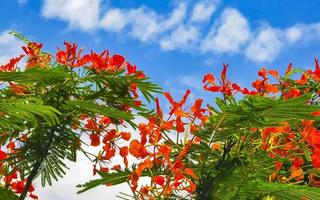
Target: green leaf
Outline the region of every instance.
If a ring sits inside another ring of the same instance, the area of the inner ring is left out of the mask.
[[[14,31],[11,31],[8,33],[16,37],[22,41],[23,42],[27,44],[30,42],[27,38],[18,32]]]
[[[84,188],[77,192],[78,193],[82,193],[89,190],[101,185],[110,184],[114,185],[126,182],[131,174],[131,172],[129,171],[116,171],[118,172],[107,173],[102,175],[102,178],[94,180],[92,180],[84,184],[77,185],[77,187],[79,187]]]

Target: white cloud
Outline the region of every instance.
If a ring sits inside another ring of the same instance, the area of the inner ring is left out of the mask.
[[[118,9],[112,9],[108,11],[107,11],[105,15],[102,19],[100,23],[101,27],[108,31],[112,31],[117,32],[121,31],[126,25],[127,23],[127,17],[125,13],[122,10]]]
[[[165,38],[164,38],[160,41],[160,45],[162,49],[166,50],[183,49],[191,48],[197,41],[199,37],[199,34],[198,29],[193,26],[189,27],[179,26],[178,28],[171,33],[171,35]]]
[[[109,32],[114,32],[128,36],[144,43],[157,44],[164,50],[178,50],[212,54],[222,54],[227,53],[243,55],[253,61],[258,62],[273,61],[281,52],[284,46],[297,45],[320,39],[320,23],[308,24],[293,24],[292,26],[283,28],[274,28],[266,22],[251,31],[250,24],[240,11],[234,8],[225,8],[217,19],[213,18],[213,14],[216,10],[220,0],[201,0],[191,4],[190,1],[175,1],[173,9],[167,13],[161,13],[154,10],[143,5],[136,8],[127,8],[107,7],[104,10],[100,5],[103,0],[44,0],[44,4],[42,10],[42,15],[47,18],[56,18],[68,22],[70,28],[85,31],[92,31],[102,29]],[[206,30],[209,24],[209,31]]]
[[[162,29],[167,30],[175,26],[180,24],[183,20],[185,18],[187,7],[185,3],[180,3],[172,12],[169,18],[162,21],[160,25]]]
[[[293,43],[299,40],[300,39],[301,39],[303,31],[300,27],[296,26],[293,26],[291,27],[286,30],[285,29],[286,38],[289,43]]]
[[[220,53],[229,52],[234,53],[239,52],[240,48],[245,44],[246,44],[249,39],[250,35],[250,28],[248,23],[246,19],[238,10],[231,8],[226,8],[223,12],[218,22],[212,28],[209,34],[207,35],[202,44],[202,50],[206,52],[207,51],[211,51]]]
[[[0,65],[8,63],[8,62],[12,57],[16,57],[24,53],[21,48],[21,47],[23,44],[23,43],[12,35],[8,34],[9,32],[9,30],[4,30],[0,35]]]
[[[143,42],[149,42],[154,40],[157,38],[163,33],[177,26],[182,22],[185,16],[186,12],[186,4],[180,2],[168,16],[161,15],[150,9],[146,7],[142,6],[138,8],[127,9],[123,9],[113,8],[108,10],[105,14],[101,21],[100,26],[108,31],[121,32],[126,26],[129,27],[129,32],[128,30],[130,36],[139,40]]]
[[[58,18],[69,23],[69,27],[73,29],[79,28],[86,31],[94,29],[98,26],[99,20],[100,4],[100,0],[45,0],[42,10],[42,15],[47,18]]]
[[[153,39],[155,39],[158,33],[161,32],[161,28],[159,25],[158,17],[160,17],[152,10],[148,9],[144,7],[140,7],[140,8],[132,10],[129,11],[128,16],[130,21],[131,29],[130,34],[131,36],[140,40],[144,42],[147,42]]]
[[[279,53],[283,45],[283,43],[279,37],[279,34],[275,29],[268,27],[264,28],[262,28],[257,35],[250,43],[247,48],[246,51],[245,55],[250,59],[254,61],[262,62],[265,61],[270,61],[274,60]]]
[[[320,21],[319,23],[305,24],[296,24],[284,30],[284,34],[283,32],[285,38],[289,43],[293,43],[301,41],[308,42],[314,40],[319,40],[320,38]]]
[[[204,0],[206,1],[201,1],[196,3],[193,9],[191,19],[192,22],[201,22],[208,21],[211,17],[215,11],[219,2],[220,1],[212,0]]]

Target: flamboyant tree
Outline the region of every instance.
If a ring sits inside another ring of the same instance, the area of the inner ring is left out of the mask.
[[[303,70],[289,65],[284,75],[280,76],[276,70],[261,69],[258,73],[259,78],[252,83],[253,90],[241,87],[227,78],[227,65],[224,65],[218,81],[213,74],[204,75],[203,90],[220,94],[211,105],[203,106],[203,100],[199,98],[191,103],[187,100],[191,92],[187,89],[181,100],[175,100],[168,91],[163,94],[170,106],[169,113],[164,113],[159,99],[152,96],[152,92],[156,93],[160,91],[159,87],[149,82],[142,71],[138,71],[120,55],[110,56],[107,50],[99,54],[92,52],[82,55],[82,49],[78,50],[75,44],[65,43],[65,50],[58,49],[56,56],[42,51],[42,45],[28,40],[19,34],[12,33],[27,43],[23,49],[25,54],[13,59],[7,64],[0,67],[0,79],[4,85],[1,89],[0,122],[1,133],[0,174],[3,185],[0,189],[0,198],[15,199],[15,192],[21,200],[27,196],[37,199],[31,182],[39,175],[43,185],[51,183],[64,175],[67,168],[65,160],[76,161],[76,152],[83,152],[93,163],[93,173],[102,177],[77,186],[81,193],[101,185],[109,186],[124,183],[130,185],[131,191],[121,193],[118,197],[124,199],[308,199],[320,199],[320,148],[320,109],[319,105],[320,69],[317,58],[315,62],[315,69]],[[155,110],[148,111],[142,104],[139,94],[145,97],[150,104],[155,99]],[[88,141],[90,145],[101,149],[97,156],[85,151],[83,147]],[[137,115],[146,118],[147,122],[135,124],[133,120]],[[129,126],[137,129],[139,134],[131,138],[132,133],[124,129]],[[24,56],[28,59],[24,67],[18,69],[17,64]],[[115,163],[116,156],[121,157],[123,164]],[[294,78],[300,73],[302,77]]]
[[[318,188],[320,184],[320,154],[319,105],[320,68],[317,60],[315,60],[315,70],[302,70],[297,68],[293,69],[291,63],[287,69],[285,75],[281,77],[277,71],[262,69],[258,72],[259,78],[252,83],[253,91],[242,87],[226,78],[227,65],[223,66],[220,78],[216,81],[213,74],[207,74],[203,80],[205,91],[221,93],[221,97],[215,99],[215,105],[208,105],[206,109],[202,107],[203,99],[196,99],[192,105],[185,105],[190,92],[188,89],[182,99],[176,102],[168,92],[163,93],[171,105],[168,115],[163,114],[158,99],[156,101],[156,111],[149,119],[148,123],[139,123],[140,139],[131,140],[128,148],[131,155],[137,158],[137,162],[130,168],[108,172],[100,171],[101,178],[93,180],[78,186],[83,188],[78,192],[83,192],[103,184],[111,185],[126,182],[131,186],[132,194],[122,193],[119,197],[125,199],[292,199],[320,199],[320,192]],[[139,186],[140,177],[149,177],[149,183],[142,182]],[[296,73],[301,73],[301,77],[297,79],[290,78]],[[235,98],[237,92],[239,96]]]
[[[26,46],[22,47],[25,54],[13,59],[7,64],[0,67],[0,79],[3,85],[1,90],[0,121],[1,135],[0,140],[2,148],[0,152],[0,174],[4,188],[9,189],[20,195],[20,199],[24,199],[28,193],[31,198],[37,198],[33,193],[32,181],[39,175],[43,186],[47,184],[51,185],[53,179],[57,180],[64,175],[67,168],[65,164],[66,160],[76,161],[77,152],[82,152],[90,157],[89,153],[82,148],[86,143],[86,134],[92,146],[98,146],[107,133],[112,132],[123,140],[130,140],[130,134],[117,132],[117,126],[136,126],[132,121],[136,115],[148,115],[139,98],[140,93],[149,101],[152,99],[151,92],[159,92],[159,87],[149,82],[147,78],[142,71],[137,71],[136,66],[130,64],[122,55],[115,55],[111,56],[107,50],[100,53],[92,52],[82,55],[82,49],[77,49],[77,45],[65,42],[65,49],[58,49],[56,56],[42,51],[42,44],[31,42],[16,32],[11,32],[26,43]],[[117,146],[113,146],[109,149],[105,149],[91,160],[106,161],[114,153],[122,150]],[[26,65],[17,68],[17,66],[22,57],[26,57]]]

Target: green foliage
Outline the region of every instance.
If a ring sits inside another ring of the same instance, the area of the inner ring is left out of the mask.
[[[0,200],[18,200],[18,196],[13,193],[12,191],[8,190],[7,190],[4,188],[0,187]]]
[[[134,117],[132,114],[124,111],[118,110],[114,108],[101,104],[99,104],[93,101],[85,101],[79,100],[76,100],[72,101],[66,101],[64,108],[67,109],[73,110],[76,109],[80,112],[86,113],[90,115],[90,114],[94,116],[95,115],[104,115],[110,117],[110,118],[123,119],[128,121],[133,119]]]
[[[221,99],[218,98],[216,102],[220,110],[212,108],[216,114],[211,117],[211,127],[218,126],[222,131],[216,130],[214,134],[215,134],[213,141],[220,141],[232,136],[237,135],[241,132],[240,130],[247,129],[251,127],[257,127],[257,128],[269,126],[275,126],[284,121],[290,122],[300,120],[300,119],[313,120],[318,119],[318,117],[312,116],[311,113],[319,110],[320,107],[316,105],[308,105],[307,102],[311,97],[310,93],[302,96],[288,100],[284,100],[280,98],[275,99],[259,96],[247,96],[243,99],[237,102],[234,98],[229,100],[228,104]],[[208,135],[199,135],[202,137],[208,142],[213,134]]]
[[[311,98],[310,93],[296,98],[285,100],[281,98],[271,98],[259,96],[248,96],[241,100],[230,99],[226,101],[217,98],[218,109],[210,108],[214,113],[211,117],[211,123],[207,124],[204,128],[196,133],[194,133],[202,139],[201,144],[192,146],[190,156],[186,161],[192,168],[197,170],[197,174],[202,174],[198,182],[197,199],[261,199],[267,196],[274,197],[277,199],[300,199],[304,196],[313,199],[319,199],[320,191],[316,189],[305,186],[294,186],[286,184],[274,183],[269,183],[265,182],[274,169],[274,163],[275,159],[268,156],[267,152],[260,149],[261,134],[249,131],[251,127],[262,128],[272,126],[280,126],[280,123],[285,121],[289,123],[300,123],[300,119],[317,120],[319,118],[310,114],[319,110],[319,106],[308,103]],[[210,147],[213,142],[218,142],[223,146],[221,150],[213,151]],[[292,160],[277,157],[275,160],[290,164]],[[302,149],[308,152],[306,155],[310,159],[310,153],[302,144]],[[198,159],[205,156],[205,160]],[[288,176],[291,174],[281,174]]]
[[[29,122],[31,125],[31,127],[35,127],[38,125],[38,121],[37,117],[41,118],[46,122],[47,122],[49,126],[53,126],[60,123],[58,117],[61,113],[54,108],[49,106],[43,105],[43,103],[40,99],[34,98],[28,97],[30,98],[25,98],[8,100],[6,99],[0,100],[0,110],[2,117],[0,117],[0,127],[5,130],[8,129],[13,129],[20,130],[24,128]]]
[[[261,181],[257,181],[255,182],[249,182],[251,183],[245,185],[239,190],[238,195],[239,199],[254,199],[266,197],[266,196],[273,197],[277,200],[289,200],[306,198],[312,200],[320,199],[320,192],[318,188],[314,188],[307,186],[302,186],[286,184],[274,183],[268,183]]]
[[[45,84],[61,82],[65,80],[65,70],[60,68],[56,69],[57,68],[53,69],[52,68],[48,69],[36,68],[33,68],[29,69],[24,70],[26,71],[20,72],[0,72],[0,80],[5,81],[13,81],[17,83],[24,84],[32,84],[37,82],[41,82],[42,84],[47,83]]]

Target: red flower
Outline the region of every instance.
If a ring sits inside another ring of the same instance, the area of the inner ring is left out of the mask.
[[[121,138],[127,141],[131,138],[131,134],[128,132],[121,132],[120,135],[121,133]]]
[[[177,117],[176,120],[176,131],[182,133],[180,132],[184,132],[185,131],[184,124],[182,121],[181,117]]]
[[[115,149],[111,149],[105,152],[107,153],[101,158],[105,160],[109,160],[115,156]]]
[[[91,142],[91,146],[99,146],[100,144],[100,138],[98,134],[91,134],[90,136]]]
[[[125,60],[123,56],[119,55],[115,55],[111,57],[109,62],[110,66],[114,67],[112,68],[120,69],[120,67],[124,64]]]
[[[215,81],[214,75],[210,73],[206,74],[208,75],[205,75],[202,82],[205,83],[207,82],[213,85],[214,85],[214,81]]]
[[[223,65],[223,70],[222,70],[219,82],[220,82],[220,85],[216,85],[214,81],[214,76],[211,74],[206,74],[203,80],[203,83],[205,83],[204,88],[206,91],[217,92],[221,92],[225,95],[233,95],[233,91],[237,92],[237,85],[233,85],[236,87],[231,88],[232,84],[228,79],[227,81],[226,74],[228,65],[224,64]]]
[[[129,151],[127,146],[123,146],[125,147],[121,147],[120,150],[120,156],[123,157],[125,166],[128,167],[128,159],[127,161],[128,151]]]
[[[4,151],[0,150],[0,161],[6,159],[7,157],[7,155]]]
[[[88,130],[96,131],[97,132],[99,128],[95,121],[96,120],[94,120],[91,118],[87,120],[87,125],[86,123],[85,128],[90,129]]]
[[[288,65],[285,73],[286,76],[289,72],[290,73],[292,67],[292,63],[288,63],[290,64]]]
[[[15,147],[15,143],[11,141],[12,142],[10,142],[5,146],[9,149],[14,149]]]
[[[258,75],[262,77],[263,79],[267,79],[267,71],[265,67],[263,67],[260,71],[259,69]]]
[[[116,138],[117,130],[113,129],[109,131],[108,131],[104,138],[104,141],[102,142],[106,143],[107,141],[111,141],[115,139]]]
[[[278,91],[278,86],[274,85],[266,85],[266,92],[271,93],[277,93]]]
[[[39,43],[33,42],[29,42],[27,46],[22,47],[22,48],[29,58],[28,59],[26,68],[37,67],[43,67],[41,68],[47,67],[47,65],[50,61],[51,59],[50,54],[45,53],[41,53],[41,49],[43,45]]]
[[[15,182],[11,184],[11,187],[14,192],[18,194],[22,193],[24,189],[25,185],[25,181],[23,180],[21,181]]]
[[[164,184],[165,180],[163,176],[154,176],[153,179],[154,182],[159,185],[164,186]]]
[[[129,151],[127,146],[123,146],[125,147],[121,147],[120,150],[120,156],[125,157],[128,155],[128,151]]]
[[[201,99],[197,99],[191,108],[191,111],[194,116],[200,119],[204,118],[203,117],[203,113],[207,110],[205,109],[201,109],[201,107],[203,100]]]
[[[95,70],[99,72],[104,70],[113,72],[121,70],[125,67],[125,62],[126,64],[124,57],[123,57],[119,55],[115,55],[110,58],[109,52],[106,50],[99,54],[98,54],[94,52],[90,52],[92,53],[88,56],[88,60],[92,63],[92,66],[91,67]]]
[[[185,103],[187,98],[191,92],[189,91],[191,90],[186,90],[186,91],[181,101],[179,102],[174,101],[173,98],[170,93],[166,92],[163,93],[166,98],[167,98],[171,105],[171,110],[169,114],[171,115],[176,111],[182,108],[182,107]]]
[[[65,51],[61,50],[58,47],[58,51],[56,54],[56,60],[61,64],[72,67],[79,67],[84,65],[88,63],[89,59],[89,56],[87,55],[83,55],[85,56],[81,57],[82,49],[83,51],[82,47],[77,53],[77,46],[74,42],[73,44],[66,42],[64,42],[66,49]]]
[[[6,71],[8,72],[17,70],[16,69],[17,63],[25,56],[23,55],[19,55],[21,56],[10,59],[9,63],[0,66],[0,71]]]
[[[99,124],[104,124],[102,125],[108,126],[111,122],[110,118],[106,116],[104,116],[100,119]]]
[[[163,119],[163,115],[160,105],[159,100],[160,99],[156,98],[156,107],[157,115],[161,118],[159,119]]]
[[[125,75],[131,75],[136,73],[136,67],[137,69],[136,65],[133,66],[129,63],[127,63],[127,74]]]
[[[279,78],[279,74],[278,71],[274,70],[269,70],[268,73],[269,74],[278,79]]]

